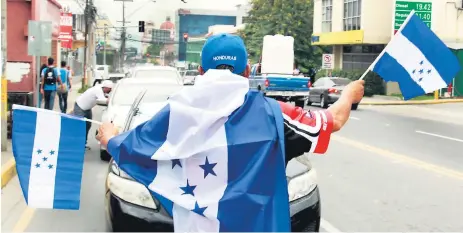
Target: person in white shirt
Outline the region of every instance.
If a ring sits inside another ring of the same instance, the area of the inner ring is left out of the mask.
[[[88,119],[92,119],[92,110],[96,105],[98,101],[104,101],[108,102],[108,99],[104,96],[109,93],[110,93],[113,87],[113,81],[105,80],[101,85],[97,85],[88,89],[77,98],[74,106],[73,115],[80,117],[83,117]],[[91,127],[91,123],[86,121],[86,142],[87,144],[88,133]],[[91,148],[86,145],[86,150]]]

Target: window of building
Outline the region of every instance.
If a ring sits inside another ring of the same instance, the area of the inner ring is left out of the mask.
[[[322,32],[331,32],[332,28],[332,18],[333,0],[322,0]]]
[[[344,0],[344,16],[343,21],[344,27],[344,31],[357,30],[358,30],[362,27],[360,27],[361,23],[361,0]]]
[[[373,62],[385,47],[385,45],[353,45],[351,46],[343,46],[343,70],[366,70]]]

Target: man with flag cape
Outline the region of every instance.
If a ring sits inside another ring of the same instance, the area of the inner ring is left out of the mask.
[[[288,194],[285,168],[286,162],[307,152],[326,153],[331,133],[339,130],[349,118],[351,104],[360,102],[363,95],[363,81],[355,81],[345,88],[341,98],[326,111],[311,112],[264,97],[262,93],[249,90],[248,76],[250,72],[246,49],[241,38],[227,34],[219,34],[209,38],[203,47],[201,73],[193,87],[184,89],[169,98],[164,107],[150,120],[139,125],[133,129],[120,134],[112,123],[105,123],[99,128],[97,138],[107,149],[119,167],[136,180],[145,185],[174,219],[175,232],[195,232],[199,231],[214,232],[257,232],[291,232]]]

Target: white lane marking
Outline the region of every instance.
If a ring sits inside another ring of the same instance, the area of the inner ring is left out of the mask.
[[[459,139],[445,136],[431,133],[426,132],[417,130],[418,131],[414,131],[417,133],[433,136],[441,138],[450,140],[454,141],[461,142],[463,143],[463,139]]]
[[[349,119],[356,120],[360,120],[360,118],[354,117],[350,116],[352,117],[349,117]]]
[[[341,233],[341,231],[335,227],[330,223],[329,222],[322,218],[320,220],[320,227],[324,229],[328,232],[331,233]]]

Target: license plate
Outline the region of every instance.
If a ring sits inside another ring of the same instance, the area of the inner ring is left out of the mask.
[[[291,96],[294,94],[291,92],[283,92],[283,95],[286,96]]]

